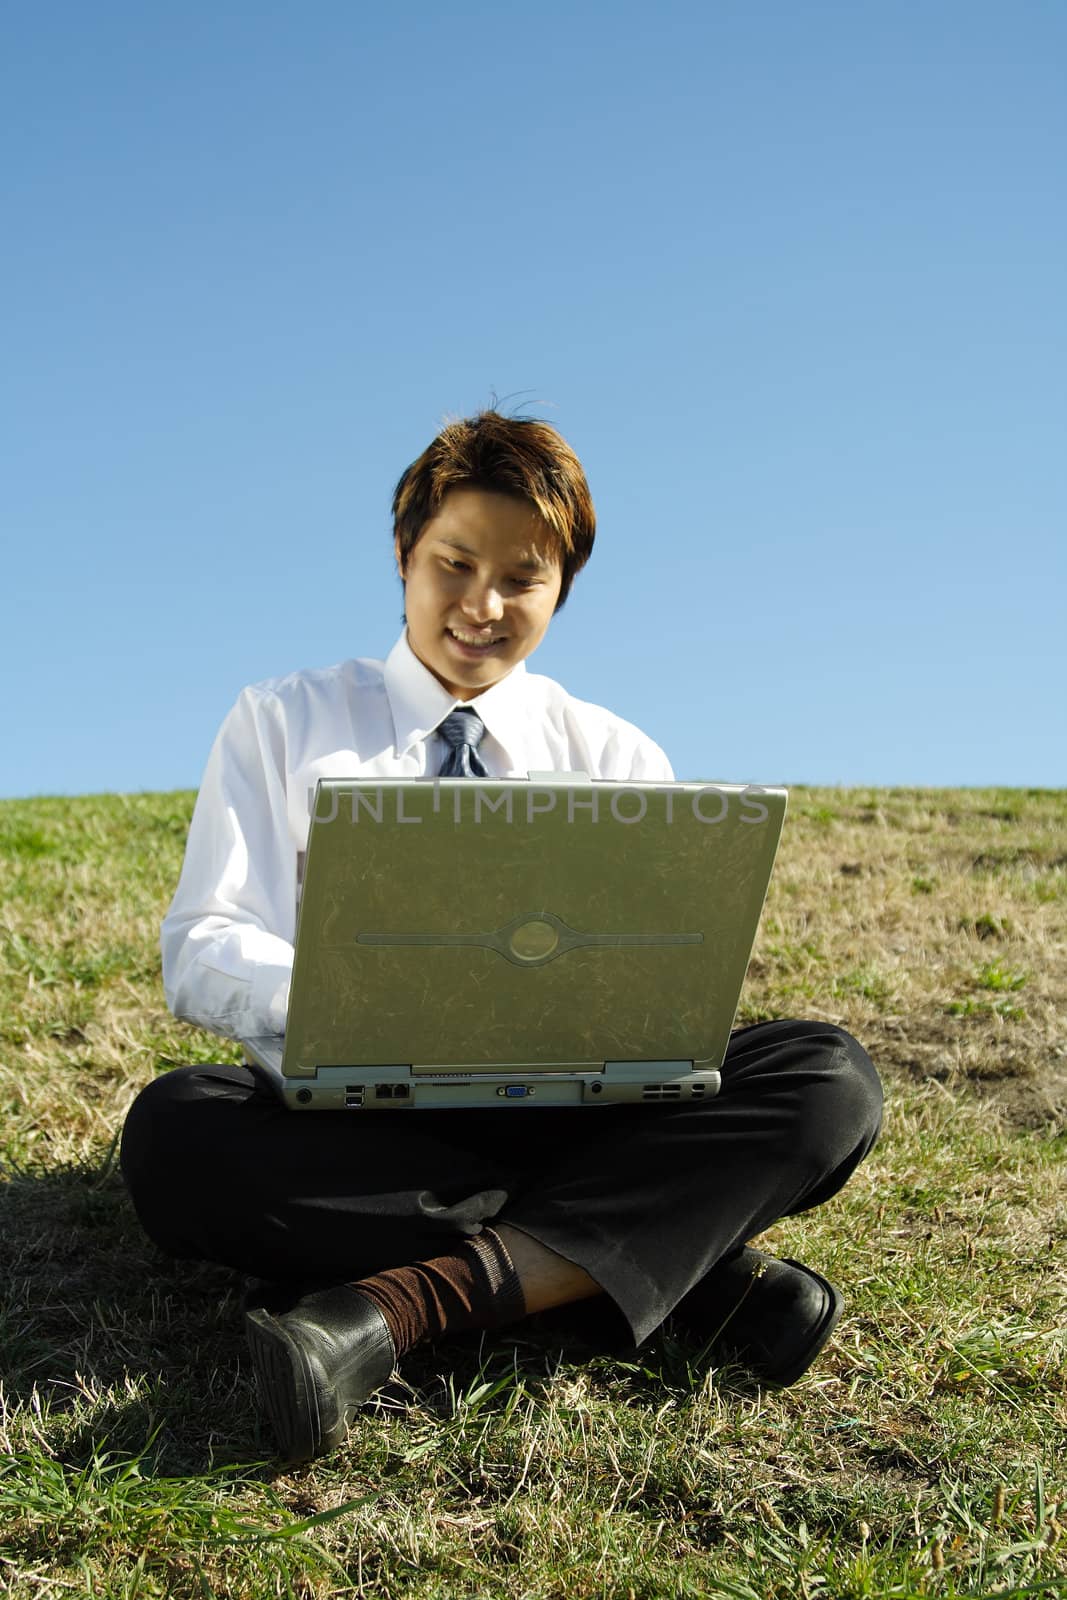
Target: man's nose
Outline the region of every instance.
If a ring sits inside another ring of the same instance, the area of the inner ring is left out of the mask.
[[[463,597],[462,608],[465,614],[474,622],[486,623],[500,620],[503,615],[503,599],[495,583],[490,580],[474,579],[467,588]]]

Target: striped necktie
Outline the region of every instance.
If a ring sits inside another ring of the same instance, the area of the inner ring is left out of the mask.
[[[478,747],[486,731],[483,721],[473,709],[468,707],[454,709],[436,729],[450,746],[439,772],[440,777],[489,777],[488,770],[478,752]]]

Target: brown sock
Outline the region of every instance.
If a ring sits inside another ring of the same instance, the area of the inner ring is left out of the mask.
[[[387,1323],[398,1357],[421,1340],[474,1328],[494,1328],[524,1317],[526,1308],[522,1288],[510,1256],[498,1235],[490,1228],[483,1228],[481,1233],[466,1241],[452,1254],[396,1268],[363,1279],[352,1285],[378,1307]]]

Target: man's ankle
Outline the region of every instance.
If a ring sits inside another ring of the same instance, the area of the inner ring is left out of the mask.
[[[388,1326],[398,1357],[420,1342],[471,1329],[499,1327],[521,1319],[527,1311],[523,1289],[510,1254],[495,1229],[483,1228],[479,1234],[465,1241],[450,1254],[387,1270],[356,1282],[351,1286],[377,1306]]]

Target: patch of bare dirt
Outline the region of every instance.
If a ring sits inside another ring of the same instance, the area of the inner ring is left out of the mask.
[[[1059,1045],[1050,1052],[1040,1044],[1021,1044],[978,1037],[975,1028],[961,1028],[959,1020],[931,1012],[909,1019],[907,1026],[889,1020],[868,1030],[863,1042],[880,1070],[890,1076],[895,1071],[917,1081],[936,1080],[956,1090],[962,1089],[990,1106],[1007,1126],[1056,1134],[1067,1129],[1067,1047]]]

